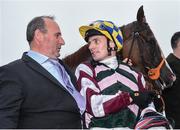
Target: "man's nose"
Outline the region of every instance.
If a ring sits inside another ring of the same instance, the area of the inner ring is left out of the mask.
[[[64,45],[65,45],[65,42],[62,36],[61,38],[60,36],[59,40],[59,44]]]
[[[92,42],[88,44],[88,49],[90,50],[94,48],[94,46],[93,42]]]

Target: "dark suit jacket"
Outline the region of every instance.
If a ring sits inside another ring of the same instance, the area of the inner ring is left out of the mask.
[[[166,109],[166,114],[168,118],[173,118],[175,122],[175,127],[173,128],[177,129],[180,129],[180,102],[179,104],[180,98],[180,93],[179,95],[180,89],[180,59],[179,59],[176,57],[171,53],[172,54],[169,54],[167,58],[167,62],[168,62],[173,72],[175,73],[176,77],[176,81],[174,83],[172,87],[168,88],[163,91],[163,96],[165,103],[166,107],[165,111]]]
[[[22,58],[4,66],[0,67],[0,128],[81,128],[81,118],[77,104],[73,97],[67,91],[53,76],[34,60],[25,54],[24,54]],[[67,70],[71,77],[72,82],[75,84],[75,76],[71,75],[69,70]],[[63,65],[62,61],[59,62]]]

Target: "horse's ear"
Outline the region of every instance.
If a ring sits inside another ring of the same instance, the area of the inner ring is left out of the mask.
[[[138,9],[137,16],[137,21],[140,23],[146,23],[146,19],[144,13],[143,6],[142,6]]]

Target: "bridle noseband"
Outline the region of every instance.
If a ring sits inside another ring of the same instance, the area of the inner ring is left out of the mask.
[[[159,65],[155,68],[149,69],[148,72],[148,77],[153,80],[155,80],[159,79],[160,75],[160,71],[162,67],[163,63],[164,65],[165,60],[163,58]]]

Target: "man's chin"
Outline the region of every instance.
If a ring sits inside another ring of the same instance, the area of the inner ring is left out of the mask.
[[[97,57],[93,57],[94,62],[95,61],[98,61],[101,60]]]
[[[57,54],[56,56],[57,60],[60,56],[60,54]]]

